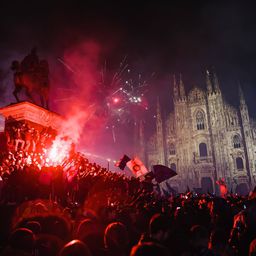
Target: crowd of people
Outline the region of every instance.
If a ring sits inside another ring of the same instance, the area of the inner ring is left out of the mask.
[[[53,256],[57,255],[62,256],[97,256],[104,255],[123,256],[127,255],[134,256],[168,255],[181,256],[251,256],[256,254],[256,190],[246,197],[230,194],[223,198],[210,194],[199,195],[189,191],[187,193],[162,197],[157,192],[150,180],[141,181],[134,178],[129,178],[120,173],[111,172],[95,163],[91,163],[86,157],[79,153],[74,152],[68,156],[61,165],[54,166],[48,165],[44,150],[33,148],[34,139],[30,139],[30,147],[28,140],[23,138],[24,145],[19,141],[16,149],[16,137],[10,136],[8,143],[13,145],[12,149],[2,154],[0,160],[0,255],[17,255],[37,256],[46,255]]]
[[[5,133],[4,133],[6,141],[6,144],[8,151],[15,152],[19,151],[32,152],[42,152],[42,149],[45,148],[49,147],[52,141],[56,134],[55,134],[54,130],[50,127],[45,128],[40,130],[35,128],[31,126],[27,123],[20,121],[15,121],[10,125],[6,126]]]

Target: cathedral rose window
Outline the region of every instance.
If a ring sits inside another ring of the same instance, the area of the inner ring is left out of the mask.
[[[204,114],[202,111],[198,111],[196,115],[196,124],[197,130],[203,130],[205,129],[205,125]]]

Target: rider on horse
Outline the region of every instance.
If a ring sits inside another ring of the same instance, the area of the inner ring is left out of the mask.
[[[13,93],[18,103],[20,101],[18,97],[18,93],[24,88],[27,96],[29,97],[31,101],[35,103],[31,93],[35,92],[40,95],[41,101],[42,106],[48,108],[48,102],[49,80],[49,70],[48,61],[44,60],[39,61],[39,59],[36,52],[36,48],[33,48],[30,54],[25,57],[21,62],[15,61],[12,62],[12,70],[15,71],[14,75],[14,79],[15,89]]]

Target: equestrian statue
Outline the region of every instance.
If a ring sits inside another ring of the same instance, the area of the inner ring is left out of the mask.
[[[11,68],[14,72],[14,82],[15,88],[13,94],[18,102],[20,102],[20,98],[18,96],[21,92],[23,88],[26,95],[32,102],[36,104],[35,100],[33,95],[37,95],[40,96],[41,106],[48,109],[49,87],[49,66],[47,60],[39,60],[37,53],[36,48],[33,48],[29,54],[20,62],[16,60],[12,62]]]

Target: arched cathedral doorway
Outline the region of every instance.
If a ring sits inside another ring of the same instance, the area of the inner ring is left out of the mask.
[[[212,193],[214,192],[213,187],[213,183],[211,178],[209,177],[203,177],[201,180],[202,193]]]

